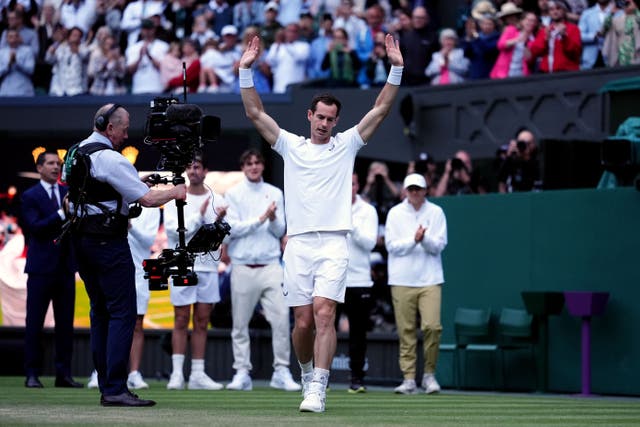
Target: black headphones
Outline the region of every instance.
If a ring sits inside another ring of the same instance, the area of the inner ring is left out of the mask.
[[[95,120],[94,124],[96,129],[104,132],[107,128],[111,116],[117,109],[123,107],[119,104],[115,104],[103,114],[99,115]]]

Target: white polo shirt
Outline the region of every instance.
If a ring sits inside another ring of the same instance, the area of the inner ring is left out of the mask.
[[[348,231],[352,229],[351,212],[351,189],[354,160],[359,150],[365,144],[355,126],[334,136],[325,144],[312,144],[309,138],[298,136],[282,129],[273,148],[284,159],[284,187],[287,234],[291,235],[320,231]]]

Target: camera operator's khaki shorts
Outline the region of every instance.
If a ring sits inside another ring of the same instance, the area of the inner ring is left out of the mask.
[[[216,303],[220,301],[220,297],[218,272],[197,272],[198,284],[194,286],[175,286],[170,282],[170,297],[171,303],[175,306],[184,306],[193,304],[197,302],[202,303]]]
[[[313,297],[319,296],[343,303],[346,287],[346,277],[348,262],[348,247],[345,232],[311,232],[289,237],[286,246],[283,258],[284,262],[284,277],[283,292],[290,307],[313,304]]]

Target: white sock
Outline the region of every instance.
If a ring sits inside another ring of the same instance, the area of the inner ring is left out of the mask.
[[[204,359],[192,359],[191,364],[191,372],[192,374],[197,373],[204,372]]]
[[[311,380],[315,382],[319,382],[325,387],[326,387],[328,383],[329,375],[330,371],[325,369],[315,367],[313,371],[313,380]]]
[[[173,373],[178,373],[182,374],[183,372],[183,368],[185,356],[184,354],[173,354],[172,357],[172,361]]]
[[[305,375],[312,374],[314,369],[313,366],[313,359],[309,361],[304,363],[299,361],[298,362],[301,369],[301,375]]]

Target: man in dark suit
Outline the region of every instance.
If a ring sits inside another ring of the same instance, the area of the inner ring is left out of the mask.
[[[57,153],[48,151],[42,153],[37,157],[36,164],[37,171],[40,175],[40,181],[23,193],[21,203],[21,224],[25,234],[27,249],[25,272],[28,274],[25,340],[25,386],[29,388],[39,388],[44,387],[38,378],[42,363],[41,339],[44,320],[50,302],[52,302],[55,322],[55,351],[56,387],[84,387],[71,377],[71,364],[73,341],[73,324],[75,297],[75,263],[69,239],[64,239],[57,244],[53,242],[60,233],[65,217],[61,203],[67,191],[65,187],[59,186],[57,182],[60,171],[61,161]]]

